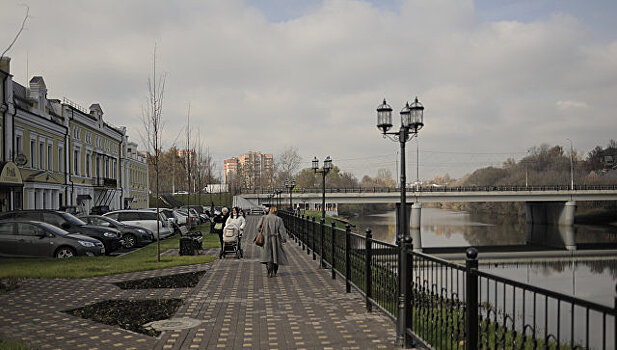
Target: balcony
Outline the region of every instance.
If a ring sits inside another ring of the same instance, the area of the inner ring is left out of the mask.
[[[97,187],[104,188],[117,188],[117,181],[116,179],[108,178],[96,178],[95,186]]]

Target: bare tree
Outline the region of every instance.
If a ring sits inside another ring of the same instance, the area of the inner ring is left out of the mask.
[[[148,92],[147,104],[142,107],[142,121],[144,128],[146,143],[149,149],[149,157],[155,173],[155,194],[157,199],[159,198],[159,170],[161,155],[162,122],[163,100],[164,95],[166,75],[164,74],[157,75],[156,58],[157,48],[155,42],[153,54],[153,65],[152,76],[149,77],[147,82]],[[157,262],[160,262],[160,230],[157,224]],[[158,199],[156,209],[158,215],[159,209]]]
[[[293,178],[295,174],[298,170],[302,162],[302,157],[299,155],[297,147],[293,146],[290,146],[283,151],[277,158],[276,166],[277,170],[277,179],[280,184],[284,183],[285,179]]]
[[[187,113],[186,139],[186,147],[183,153],[184,159],[184,164],[186,172],[187,180],[187,191],[189,194],[188,196],[189,200],[186,204],[190,204],[190,198],[192,178],[192,172],[194,168],[193,163],[195,160],[195,152],[191,148],[191,140],[190,117],[190,104],[189,102]]]
[[[25,27],[26,22],[29,17],[29,7],[28,5],[24,5],[26,8],[26,13],[22,22],[21,26],[19,30],[12,41],[8,46],[2,53],[0,56],[0,59],[5,56],[5,55],[12,47],[18,39]]]

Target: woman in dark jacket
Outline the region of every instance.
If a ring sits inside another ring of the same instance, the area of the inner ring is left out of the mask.
[[[221,250],[219,254],[220,259],[223,255],[224,244],[223,239],[223,233],[225,226],[227,220],[229,216],[229,212],[227,208],[226,207],[222,208],[222,209],[220,214],[215,216],[213,220],[214,224],[214,228],[211,232],[216,233],[219,235]],[[219,228],[216,227],[218,226]]]

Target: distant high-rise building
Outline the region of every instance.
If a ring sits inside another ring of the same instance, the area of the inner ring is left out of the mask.
[[[263,181],[272,176],[273,166],[273,154],[263,154],[259,152],[253,152],[251,151],[236,157],[224,160],[224,182],[229,184],[234,176],[240,176],[239,180],[243,187],[252,188],[258,187],[262,185]]]

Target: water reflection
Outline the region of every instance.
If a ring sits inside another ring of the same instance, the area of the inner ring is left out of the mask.
[[[599,248],[617,248],[617,228],[612,226],[585,226],[529,225],[525,223],[523,219],[506,219],[485,215],[451,211],[433,208],[422,208],[422,225],[420,234],[411,232],[415,243],[420,241],[422,248],[484,246],[525,246],[531,249],[550,249],[569,250]],[[363,232],[368,227],[373,229],[373,238],[390,243],[395,243],[396,232],[395,217],[395,211],[383,214],[366,216],[355,219],[357,232]]]
[[[547,289],[579,297],[586,300],[591,300],[603,304],[612,306],[616,297],[615,286],[617,279],[617,259],[582,261],[569,260],[545,262],[504,263],[480,265],[480,269],[515,280]]]
[[[598,249],[617,249],[617,226],[592,226],[576,225],[572,227],[564,226],[527,225],[524,219],[513,219],[451,211],[433,208],[422,208],[421,232],[412,232],[414,243],[420,241],[423,248],[462,247],[474,246],[481,247],[495,247],[516,246],[520,251],[539,250],[564,250],[562,261],[553,262],[481,265],[481,269],[488,269],[497,274],[544,288],[574,295],[585,299],[612,305],[615,297],[615,284],[617,280],[617,256],[594,261],[578,261],[567,253],[575,250]],[[375,239],[395,243],[395,213],[393,211],[385,214],[368,216],[356,219],[356,232],[371,227]]]

